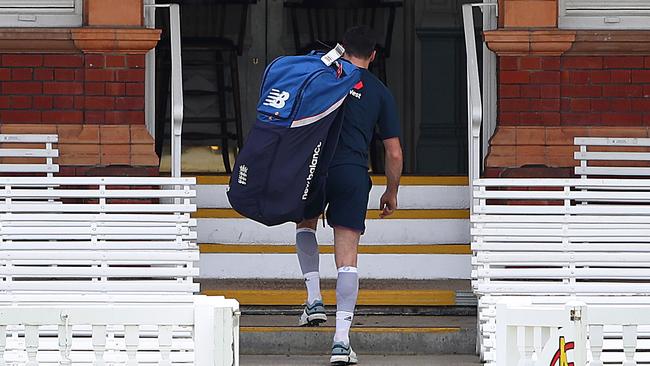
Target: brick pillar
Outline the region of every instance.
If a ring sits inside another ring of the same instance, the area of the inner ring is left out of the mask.
[[[85,27],[68,29],[32,28],[4,29],[0,36],[0,133],[55,133],[59,135],[61,175],[155,175],[158,171],[158,159],[154,150],[154,142],[145,127],[144,110],[145,53],[156,45],[161,33],[157,30],[142,28],[142,0],[84,0]]]
[[[502,16],[500,17],[501,27],[511,28],[546,27],[557,27],[558,7],[557,0],[500,0],[499,5]]]
[[[0,57],[0,118],[3,122],[0,131],[4,133],[32,132],[37,133],[57,133],[60,137],[59,147],[61,154],[59,163],[63,168],[62,174],[84,174],[99,167],[122,166],[124,171],[136,174],[151,174],[158,165],[158,159],[154,151],[153,139],[149,135],[144,124],[144,55],[133,55],[121,53],[94,54],[5,54]]]

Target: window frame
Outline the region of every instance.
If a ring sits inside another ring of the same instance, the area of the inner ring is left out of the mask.
[[[18,27],[22,28],[37,27],[81,27],[83,23],[83,0],[72,0],[74,4],[73,11],[68,11],[67,8],[57,10],[55,9],[50,10],[45,7],[36,9],[32,11],[21,11],[17,8],[16,11],[6,10],[7,11],[0,10],[0,27]]]
[[[646,15],[589,15],[585,14],[567,15],[567,0],[558,0],[558,28],[563,29],[581,29],[604,30],[614,29],[623,30],[646,30],[650,29],[650,12]]]

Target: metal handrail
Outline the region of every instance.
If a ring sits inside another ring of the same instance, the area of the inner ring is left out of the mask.
[[[497,3],[478,3],[474,4],[464,4],[462,8],[465,38],[467,61],[467,84],[468,106],[468,136],[469,160],[468,170],[470,189],[471,194],[474,180],[480,178],[482,154],[481,147],[481,131],[483,119],[483,108],[476,43],[473,11],[473,7],[478,7],[482,9],[484,7],[495,6],[498,12]],[[473,204],[470,204],[471,211]]]
[[[170,29],[171,67],[171,168],[171,176],[176,177],[181,177],[181,153],[183,114],[184,110],[181,48],[180,25],[180,12],[178,4],[149,4],[144,7],[161,8],[169,8],[170,14]],[[158,111],[158,113],[165,113],[165,111]]]

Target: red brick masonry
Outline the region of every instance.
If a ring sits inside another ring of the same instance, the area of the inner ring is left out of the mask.
[[[125,124],[144,124],[144,55],[105,54],[68,55],[3,54],[0,58],[0,117],[3,123]]]
[[[86,166],[88,170],[93,167],[115,165],[129,165],[139,167],[152,167],[159,163],[154,151],[153,140],[144,127],[144,102],[145,56],[141,54],[109,53],[104,54],[1,54],[0,59],[0,113],[1,129],[3,133],[56,133],[60,134],[61,166]]]
[[[638,56],[573,56],[527,57],[505,56],[499,58],[499,92],[498,119],[499,129],[493,138],[487,162],[488,167],[503,170],[531,165],[559,168],[573,166],[573,136],[614,136],[647,137],[650,124],[650,57]]]

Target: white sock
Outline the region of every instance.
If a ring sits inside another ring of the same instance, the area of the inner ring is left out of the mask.
[[[349,332],[352,322],[354,314],[352,312],[340,311],[336,311],[336,329],[334,337],[334,342],[342,342],[347,345],[350,343],[349,338]]]
[[[320,288],[320,281],[319,272],[310,272],[304,274],[304,277],[308,295],[308,299],[307,300],[310,305],[316,300],[322,300]]]

